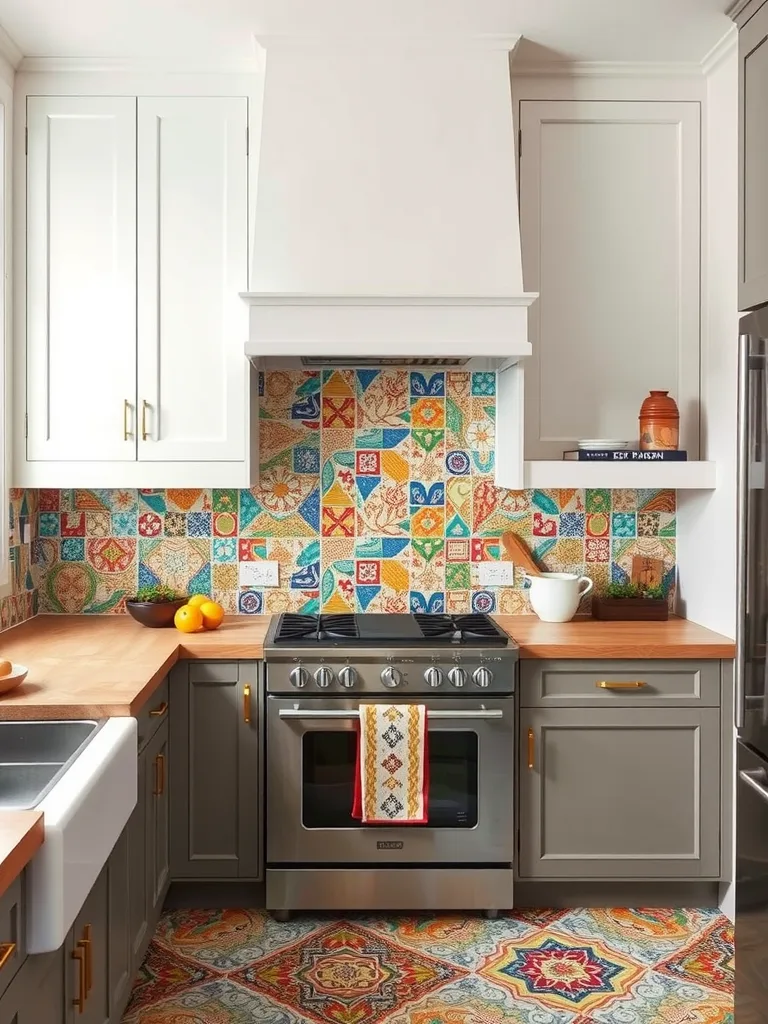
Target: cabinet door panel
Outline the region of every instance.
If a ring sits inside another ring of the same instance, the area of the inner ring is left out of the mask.
[[[768,97],[768,6],[762,6],[739,32],[739,147],[740,151],[739,206],[740,239],[739,254],[739,308],[743,310],[752,308],[768,301],[768,150],[768,119],[764,116]]]
[[[148,865],[149,918],[152,928],[160,915],[169,883],[170,848],[169,753],[169,729],[166,721],[161,727],[147,746],[147,790],[148,822],[146,842]]]
[[[27,960],[4,995],[0,999],[0,1024],[70,1024],[71,1015],[66,1007],[64,972],[64,950],[60,949],[51,953],[38,955]]]
[[[636,437],[639,406],[649,388],[670,390],[683,412],[695,406],[699,399],[700,108],[698,103],[648,102],[522,101],[521,112],[520,202],[524,289],[541,293],[529,312],[529,337],[534,353],[525,366],[525,450],[527,459],[557,459],[581,437]],[[681,444],[695,458],[698,450],[697,416],[683,414]],[[652,301],[638,302],[638,296],[653,296]]]
[[[138,293],[139,459],[145,461],[236,461],[245,458],[245,407],[247,364],[242,351],[247,331],[247,308],[237,294],[247,288],[247,100],[243,98],[142,98],[138,99],[138,189],[139,289]]]
[[[27,220],[27,357],[28,459],[61,461],[136,460],[135,420],[136,372],[136,102],[134,98],[98,97],[36,97],[28,97]]]
[[[109,926],[108,959],[109,1006],[110,1016],[114,1014],[116,1007],[122,1007],[132,980],[132,959],[130,925],[130,865],[129,832],[126,826],[111,853],[108,864],[108,916]]]
[[[147,839],[148,814],[147,797],[147,759],[146,751],[140,754],[138,762],[138,788],[137,804],[126,826],[128,842],[129,872],[129,907],[132,968],[133,974],[138,969],[149,941],[148,926],[149,887],[148,878]]]
[[[84,1010],[82,1014],[75,1012],[74,1017],[78,1024],[104,1024],[109,1021],[108,962],[109,929],[108,914],[108,865],[105,865],[90,892],[73,925],[69,940],[65,945],[65,959],[68,965],[68,985],[67,1006],[73,1006],[75,998],[80,994],[79,960],[72,958],[72,951],[80,945],[83,949],[86,963],[85,978],[86,985]]]
[[[546,709],[526,710],[521,713],[520,868],[521,877],[595,877],[618,878],[669,877],[716,877],[719,873],[719,710],[676,708],[651,710],[635,708],[624,710]],[[528,753],[533,747],[533,768],[528,767]]]

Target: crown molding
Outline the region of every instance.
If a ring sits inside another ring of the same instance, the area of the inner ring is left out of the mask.
[[[150,74],[251,74],[260,72],[263,68],[259,60],[259,56],[256,51],[252,58],[229,61],[181,60],[169,60],[165,58],[64,57],[23,57],[17,67],[17,71],[32,73],[125,73]]]
[[[710,50],[705,56],[701,63],[701,68],[704,75],[708,75],[713,71],[737,48],[738,40],[738,30],[735,24],[729,27],[725,34]]]
[[[753,0],[734,0],[726,10],[725,14],[733,20],[735,21],[741,13]]]
[[[513,65],[512,72],[515,77],[529,77],[626,78],[700,78],[702,74],[702,64],[695,62],[611,62],[589,61],[554,61],[528,64],[519,61]]]
[[[0,56],[5,59],[12,69],[17,70],[23,59],[23,54],[17,44],[0,24]]]
[[[521,39],[521,35],[501,34],[479,34],[467,35],[449,32],[428,34],[422,33],[401,34],[391,33],[324,33],[258,33],[254,37],[257,46],[268,52],[327,52],[331,53],[378,52],[395,52],[410,51],[436,53],[460,51],[465,52],[501,51],[514,54]]]

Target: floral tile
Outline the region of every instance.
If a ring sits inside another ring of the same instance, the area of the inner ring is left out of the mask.
[[[319,395],[320,391],[320,371],[288,371],[280,370],[270,372],[264,375],[264,389],[260,404],[260,411],[264,417],[276,420],[291,421],[315,421],[319,419],[320,411]]]
[[[356,392],[358,403],[358,418],[357,425],[361,427],[401,427],[410,421],[410,392],[408,370],[388,369],[356,370]]]

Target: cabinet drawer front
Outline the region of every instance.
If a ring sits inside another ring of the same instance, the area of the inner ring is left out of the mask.
[[[239,681],[239,662],[192,662],[189,666],[189,683],[235,683]]]
[[[0,994],[4,991],[16,973],[26,957],[26,949],[22,900],[23,886],[23,874],[17,878],[0,898],[0,970]]]
[[[634,706],[702,706],[717,707],[720,703],[720,661],[659,661],[628,660],[618,661],[546,660],[542,661],[524,661],[521,666],[520,700],[523,707]]]
[[[167,720],[169,707],[169,682],[167,677],[141,709],[137,717],[138,729],[138,749],[141,750],[152,737],[163,722]]]

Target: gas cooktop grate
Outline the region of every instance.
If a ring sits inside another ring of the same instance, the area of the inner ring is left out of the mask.
[[[289,613],[285,613],[281,618],[278,632],[275,637],[275,642],[287,642],[304,639],[338,638],[343,639],[355,639],[358,635],[358,631],[355,616],[351,614],[323,615],[316,615]]]
[[[451,636],[457,639],[481,639],[496,640],[503,639],[506,643],[506,638],[491,619],[484,615],[480,614],[452,615],[415,613],[414,617],[426,639],[437,639]]]

